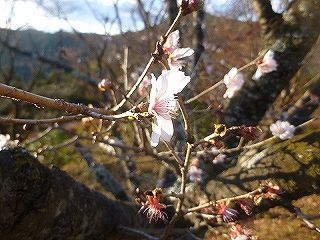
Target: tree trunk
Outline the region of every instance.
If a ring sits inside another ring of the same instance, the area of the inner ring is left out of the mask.
[[[305,56],[307,55],[319,36],[320,1],[316,0],[299,0],[295,1],[290,8],[282,14],[278,14],[273,11],[269,0],[254,0],[255,7],[263,31],[266,49],[272,49],[275,53],[275,58],[278,64],[277,70],[263,76],[257,81],[248,79],[243,86],[229,102],[225,104],[224,111],[226,113],[224,121],[228,126],[245,124],[246,125],[254,125],[258,123],[264,115],[269,106],[273,103],[277,96],[288,84],[290,80],[299,69]]]
[[[112,235],[119,224],[134,227],[144,225],[144,221],[137,212],[139,207],[133,204],[111,200],[75,181],[65,173],[55,167],[48,168],[42,165],[24,150],[19,149],[7,149],[0,151],[0,207],[1,211],[0,220],[0,239],[21,239],[112,239]]]

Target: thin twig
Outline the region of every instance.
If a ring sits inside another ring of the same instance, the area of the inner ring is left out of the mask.
[[[39,140],[48,134],[54,129],[56,128],[54,127],[50,126],[52,127],[48,127],[47,129],[40,133],[36,136],[33,138],[29,140],[26,140],[23,145],[25,145],[23,146],[29,145]]]
[[[37,152],[38,154],[42,153],[46,151],[54,151],[58,149],[66,147],[72,145],[78,140],[78,136],[73,136],[73,137],[59,144],[52,146],[46,146],[42,148],[39,148]]]
[[[122,100],[119,104],[112,108],[113,111],[117,111],[118,110],[122,107],[135,91],[138,87],[146,75],[155,60],[156,59],[152,56],[146,66],[144,70],[138,79],[137,82],[133,85],[131,89]],[[162,46],[165,42],[170,33],[176,28],[180,21],[183,15],[181,10],[180,9],[175,20],[171,25],[163,37],[161,42]]]
[[[222,153],[230,153],[238,151],[244,149],[252,149],[257,148],[266,144],[268,144],[278,139],[278,137],[277,136],[273,136],[269,138],[254,144],[248,145],[247,146],[237,147],[229,149],[225,149],[220,152]],[[296,129],[299,129],[315,121],[320,118],[313,118],[297,126]]]
[[[309,228],[318,232],[319,234],[320,232],[320,228],[316,226],[314,222],[310,220],[310,216],[303,213],[301,209],[297,207],[294,207],[295,212],[298,218],[299,218],[306,223]]]
[[[202,96],[206,94],[220,86],[220,85],[224,83],[224,79],[220,80],[213,85],[207,89],[203,91],[197,95],[189,99],[184,102],[186,104],[188,104],[196,100]],[[258,57],[247,64],[243,66],[238,69],[238,72],[242,71],[251,66],[255,64],[262,56],[258,56]]]
[[[19,119],[4,117],[0,117],[0,124],[21,124],[38,125],[47,124],[62,123],[77,120],[81,119],[85,117],[84,115],[79,114],[77,115],[63,116],[55,118],[43,119]]]
[[[248,197],[257,195],[263,193],[265,190],[265,186],[262,186],[248,193],[241,195],[233,197],[226,198],[215,201],[210,201],[204,204],[202,204],[198,206],[191,208],[190,208],[185,212],[188,213],[201,210],[201,209],[211,207],[215,205],[217,203],[225,202],[229,201],[230,202],[239,200],[248,198]]]
[[[177,162],[178,164],[182,166],[184,163],[181,159],[176,153],[174,149],[170,146],[170,144],[165,141],[162,142],[166,145],[166,146]]]

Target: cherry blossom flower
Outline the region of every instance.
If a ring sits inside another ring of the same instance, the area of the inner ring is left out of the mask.
[[[238,68],[232,68],[224,77],[224,84],[226,85],[227,89],[223,97],[226,98],[232,98],[237,91],[240,90],[244,83],[244,78],[243,74],[239,73],[237,69]]]
[[[228,222],[226,223],[236,220],[234,219],[238,216],[238,212],[234,209],[230,208],[228,208],[226,203],[217,203],[216,208],[217,206],[218,214],[222,215],[224,222]]]
[[[295,127],[292,125],[287,121],[281,121],[279,120],[274,123],[270,125],[270,129],[273,135],[278,137],[283,140],[289,139],[293,137],[294,135]]]
[[[182,59],[190,56],[195,52],[190,48],[179,48],[179,30],[176,30],[169,35],[164,45],[163,44],[163,49],[166,54],[168,54],[168,62],[170,69],[174,69],[178,70],[182,68],[185,63],[186,62]]]
[[[213,164],[222,164],[224,163],[226,159],[226,155],[224,154],[218,154],[212,161]]]
[[[201,169],[196,166],[191,166],[188,172],[188,174],[190,181],[195,182],[200,182],[202,179],[202,173],[203,173],[202,169]]]
[[[6,134],[7,135],[0,134],[0,149],[6,146],[7,146],[7,145],[10,141],[10,135]]]
[[[148,110],[149,113],[155,115],[155,120],[154,125],[152,130],[151,141],[151,145],[155,147],[159,144],[160,137],[166,141],[170,141],[173,134],[173,125],[171,117],[174,112],[175,112],[177,104],[174,98],[174,94],[176,94],[182,91],[184,87],[188,84],[190,80],[190,76],[185,76],[183,72],[176,70],[164,70],[157,80],[153,74],[151,81],[152,87],[150,93],[150,100]]]
[[[273,199],[278,199],[283,192],[281,191],[279,186],[275,184],[271,183],[273,182],[268,182],[267,187],[268,187],[267,191],[263,196],[264,198]]]
[[[167,222],[168,217],[166,213],[161,210],[167,207],[163,204],[159,203],[160,198],[162,193],[162,189],[161,188],[157,188],[152,191],[149,191],[145,192],[145,193],[147,200],[140,209],[139,212],[139,213],[143,211],[143,213],[146,213],[147,217],[148,219],[149,217],[149,223],[151,223],[153,221],[157,221],[160,219],[161,219],[166,222]]]
[[[262,76],[270,72],[278,70],[277,69],[278,64],[274,58],[274,52],[271,50],[269,50],[264,56],[262,60],[262,61],[257,64],[257,69],[255,73],[252,78],[253,80],[257,80]]]

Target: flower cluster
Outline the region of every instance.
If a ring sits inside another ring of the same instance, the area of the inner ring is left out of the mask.
[[[225,163],[226,159],[226,155],[221,153],[216,156],[215,157],[212,161],[213,164],[221,164]]]
[[[264,192],[255,196],[254,196],[253,200],[255,205],[260,205],[263,200],[263,199],[267,199],[271,200],[280,199],[282,194],[283,194],[279,186],[271,182],[268,182],[262,186],[265,188]]]
[[[278,137],[283,140],[289,139],[293,137],[294,135],[295,127],[288,122],[286,121],[279,121],[279,120],[274,123],[270,125],[270,129],[273,135]]]
[[[98,87],[101,91],[105,91],[111,89],[112,87],[112,83],[111,81],[106,79],[103,79],[99,82]]]
[[[248,140],[253,140],[260,136],[262,132],[262,131],[259,127],[251,126],[234,126],[227,129],[229,130],[227,131],[231,132],[231,133],[244,138]]]
[[[242,210],[248,215],[250,215],[252,212],[254,207],[254,203],[251,199],[247,198],[249,199],[242,199],[237,201],[237,202]]]
[[[178,0],[178,3],[182,9],[183,15],[186,15],[199,10],[203,7],[204,3],[204,1],[202,0]]]

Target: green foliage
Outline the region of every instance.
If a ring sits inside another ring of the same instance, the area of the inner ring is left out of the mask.
[[[52,130],[49,134],[37,141],[29,145],[28,148],[29,151],[38,152],[40,151],[40,155],[42,155],[44,160],[41,162],[46,165],[52,164],[61,167],[70,162],[76,161],[79,157],[78,153],[74,148],[72,144],[67,146],[62,147],[58,147],[70,138],[67,134],[59,130]],[[55,149],[50,150],[50,147],[52,147]],[[43,151],[41,154],[41,149]]]

